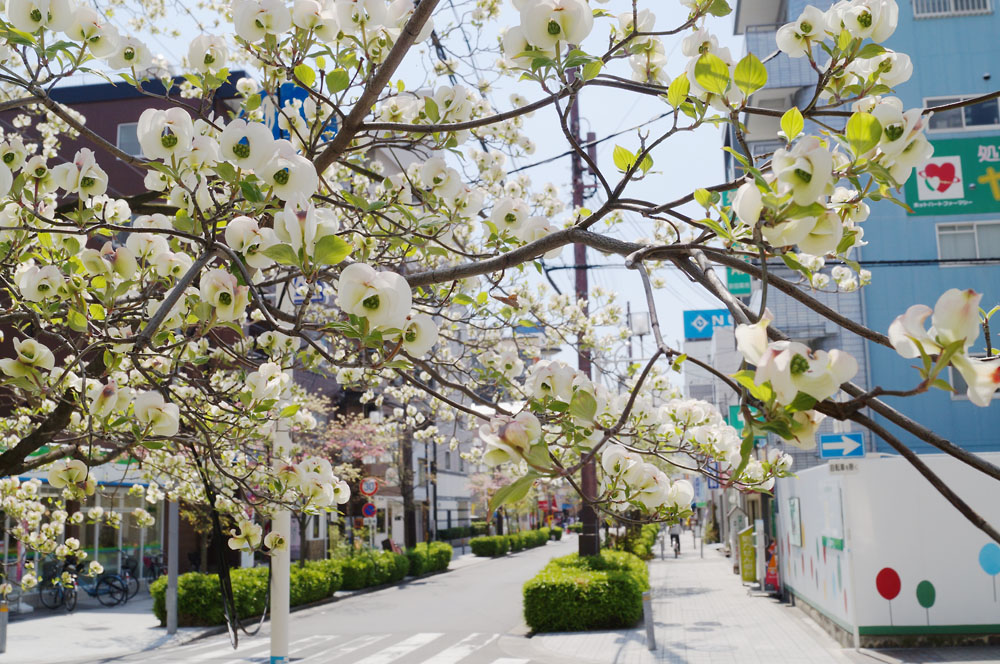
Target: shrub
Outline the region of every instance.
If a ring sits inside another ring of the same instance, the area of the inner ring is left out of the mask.
[[[437,533],[437,539],[443,541],[458,539],[469,537],[473,534],[471,526],[459,526],[440,530]]]
[[[574,533],[578,534],[583,532],[583,526],[582,522],[574,522],[567,527],[568,531]]]
[[[418,545],[406,551],[410,566],[409,573],[415,576],[447,569],[453,555],[453,549],[449,544],[442,542],[431,542]]]
[[[504,555],[510,550],[510,536],[483,536],[474,538],[470,540],[470,547],[474,555],[482,557],[496,557]]]
[[[375,584],[375,567],[372,558],[366,555],[355,555],[341,559],[342,572],[343,576],[343,588],[346,590],[355,590],[364,588]]]
[[[470,533],[472,536],[487,535],[489,532],[489,526],[487,521],[472,521],[470,525]]]
[[[522,551],[525,547],[525,540],[522,533],[518,532],[505,536],[508,538],[509,546],[509,550],[512,552],[517,552]]]
[[[525,584],[523,590],[525,620],[534,632],[627,628],[637,623],[642,617],[642,592],[648,588],[648,571],[644,562],[633,555],[624,552],[602,551],[600,555],[580,558],[577,554],[554,559],[537,575]]]
[[[618,540],[615,544],[615,549],[626,551],[636,555],[644,560],[648,560],[653,557],[654,546],[659,534],[659,524],[646,524],[635,530],[630,531],[626,536]]]
[[[563,533],[563,528],[559,526],[553,526],[550,530],[550,536],[552,540],[558,541],[562,539]]]
[[[306,567],[320,570],[326,577],[328,584],[328,589],[327,596],[331,596],[343,587],[343,578],[342,565],[340,559],[325,559],[327,560],[307,561]]]
[[[291,569],[290,594],[290,605],[295,606],[318,601],[330,596],[330,582],[322,570],[309,566],[302,568],[294,565]]]

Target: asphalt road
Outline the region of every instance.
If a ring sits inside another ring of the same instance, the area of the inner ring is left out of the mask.
[[[521,588],[550,558],[576,551],[576,537],[565,540],[495,560],[481,559],[460,568],[379,591],[348,597],[333,603],[293,613],[291,617],[290,648],[291,662],[298,664],[550,664],[533,658],[529,639],[525,639],[521,607]],[[257,637],[241,637],[238,650],[233,650],[226,635],[203,638],[182,647],[151,650],[126,656],[92,660],[100,663],[189,664],[259,664],[269,662],[269,623]]]

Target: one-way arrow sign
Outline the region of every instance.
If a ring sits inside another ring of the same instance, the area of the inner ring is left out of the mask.
[[[821,457],[826,458],[864,457],[863,435],[859,432],[851,432],[853,433],[821,434],[819,442]]]

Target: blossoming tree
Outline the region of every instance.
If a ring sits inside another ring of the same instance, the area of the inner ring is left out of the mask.
[[[17,536],[36,549],[76,556],[61,543],[66,513],[45,512],[36,485],[14,479],[21,471],[48,467],[50,483],[72,500],[95,490],[90,469],[126,455],[159,484],[153,494],[204,501],[241,523],[229,544],[235,548],[281,547],[281,537],[262,538],[260,519],[278,506],[334,510],[348,492],[327,461],[270,444],[276,429],[313,424],[293,393],[288,369],[327,372],[376,403],[391,389],[405,429],[417,430],[430,412],[412,404],[433,403],[435,422],[461,417],[477,424],[482,445],[473,460],[508,466],[517,479],[493,494],[493,506],[522,498],[539,478],[561,479],[580,489],[580,471],[596,461],[601,483],[583,497],[598,510],[670,521],[688,513],[693,487],[677,473],[708,475],[739,490],[768,490],[791,466],[787,454],[752,455],[754,434],[769,431],[795,446],[810,447],[823,417],[857,422],[901,452],[967,516],[996,540],[1000,536],[892,434],[865,414],[867,408],[924,441],[1000,480],[1000,470],[905,416],[881,399],[944,387],[938,376],[950,364],[964,376],[972,402],[987,407],[1000,381],[1000,358],[970,355],[980,330],[980,294],[955,288],[941,295],[934,309],[915,303],[886,331],[870,330],[821,304],[808,289],[878,288],[850,256],[861,241],[870,202],[889,200],[933,148],[922,134],[930,109],[904,109],[891,92],[911,74],[910,58],[880,45],[896,28],[896,0],[843,0],[824,13],[811,7],[777,34],[780,50],[808,60],[818,76],[814,94],[803,108],[754,108],[747,100],[767,83],[767,69],[752,53],[737,62],[710,32],[714,18],[730,12],[726,0],[679,0],[690,14],[680,26],[659,25],[651,2],[624,2],[617,16],[586,0],[513,0],[517,20],[503,27],[497,66],[520,90],[509,107],[495,108],[480,91],[451,79],[459,64],[446,62],[415,85],[400,73],[421,42],[442,43],[433,26],[438,0],[236,0],[223,16],[223,30],[191,39],[185,81],[164,77],[166,109],[150,108],[137,119],[142,158],[124,153],[51,97],[53,85],[79,71],[102,71],[144,93],[143,81],[156,75],[149,49],[81,0],[8,0],[3,22],[0,76],[8,98],[0,107],[41,113],[49,130],[40,144],[10,133],[0,148],[0,266],[4,326],[14,343],[0,363],[8,404],[0,469],[4,509],[18,518]],[[656,348],[640,369],[610,387],[559,361],[524,362],[540,345],[511,330],[529,324],[544,332],[544,345],[574,343],[601,359],[622,313],[610,297],[598,307],[546,292],[532,266],[574,242],[620,259],[649,299]],[[793,297],[843,329],[923,362],[914,385],[861,389],[851,382],[859,367],[847,352],[815,351],[788,338],[763,310],[753,310],[727,292],[712,266],[733,268]],[[748,368],[730,377],[669,344],[659,331],[653,296],[658,268],[674,266],[730,309]],[[732,125],[743,175],[736,180],[645,201],[632,193],[676,136],[709,124]],[[522,122],[528,113],[554,113],[570,149],[594,171],[603,201],[595,210],[566,209],[554,189],[508,173],[505,156],[532,150]],[[570,111],[583,89],[599,90],[614,105],[636,96],[659,100],[672,122],[644,138],[638,152],[617,148],[614,171],[599,168],[569,126]],[[685,362],[712,372],[739,396],[746,425],[741,437],[711,404],[682,397],[667,378]],[[745,117],[780,116],[782,148],[756,159],[745,145]],[[112,197],[103,163],[117,158],[145,171],[145,194],[132,198]],[[237,82],[239,102],[226,117],[204,111],[236,61],[246,63],[253,75]],[[644,217],[651,240],[632,242],[606,224],[627,211]],[[477,0],[463,19],[481,27],[502,20],[500,1]],[[65,164],[53,152],[61,131],[90,142]],[[669,78],[663,38],[680,36],[684,72]],[[769,259],[780,259],[802,278],[798,284],[767,271]],[[287,83],[302,90],[301,99],[275,103]],[[310,305],[314,294],[336,295],[331,306]],[[591,34],[598,23],[610,25],[606,44]],[[840,261],[830,277],[819,270],[824,259]],[[157,213],[138,213],[151,200],[162,203]]]

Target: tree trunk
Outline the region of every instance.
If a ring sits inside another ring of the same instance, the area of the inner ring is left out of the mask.
[[[199,571],[203,573],[208,573],[208,567],[209,540],[210,536],[209,533],[202,533],[199,538],[200,544],[200,554]]]
[[[300,546],[298,563],[300,568],[304,568],[306,560],[307,538],[307,532],[306,527],[310,515],[301,513],[295,514],[299,525],[299,540]]]
[[[412,435],[410,429],[405,429],[400,444],[398,464],[400,490],[403,501],[404,521],[404,546],[408,548],[416,546],[417,540],[417,517],[414,496],[413,458]]]

